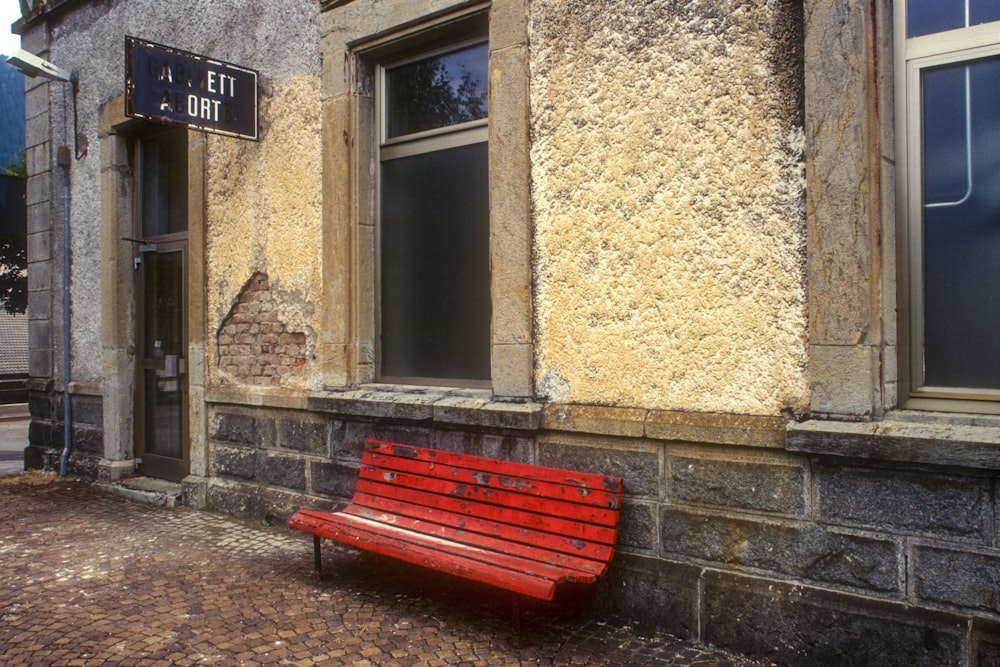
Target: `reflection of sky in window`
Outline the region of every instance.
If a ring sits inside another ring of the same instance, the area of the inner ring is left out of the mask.
[[[989,22],[1000,20],[1000,0],[907,0],[907,37],[914,37],[977,25]]]
[[[477,86],[477,92],[481,94],[487,89],[485,85],[487,74],[487,44],[481,44],[442,56],[441,60],[453,91],[457,92],[464,72],[468,72]]]

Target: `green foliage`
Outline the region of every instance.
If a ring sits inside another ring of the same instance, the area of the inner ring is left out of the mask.
[[[0,305],[8,314],[20,314],[25,312],[27,308],[27,258],[24,246],[11,236],[0,235]]]
[[[438,128],[484,118],[487,114],[487,94],[481,80],[466,68],[464,64],[459,64],[459,71],[450,70],[444,60],[439,58],[422,61],[400,67],[395,70],[398,74],[392,78],[393,93],[391,97],[399,102],[398,107],[390,110],[390,127],[398,123],[395,129],[402,134]]]
[[[0,233],[0,308],[10,314],[25,313],[27,306],[27,259],[24,239]],[[22,149],[18,161],[0,168],[0,174],[26,180],[26,151]]]
[[[22,149],[20,153],[19,161],[0,167],[0,174],[22,179],[27,179],[26,158],[26,150]]]

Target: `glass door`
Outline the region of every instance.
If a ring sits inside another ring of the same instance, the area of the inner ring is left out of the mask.
[[[137,298],[136,457],[141,460],[140,469],[143,475],[180,482],[188,473],[189,463],[186,317],[187,177],[186,132],[174,130],[142,139],[137,142],[137,206],[140,236],[136,258]]]

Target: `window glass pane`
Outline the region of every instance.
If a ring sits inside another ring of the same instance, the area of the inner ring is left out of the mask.
[[[968,193],[970,175],[969,167],[968,124],[966,98],[966,80],[968,69],[963,66],[932,69],[922,71],[922,131],[925,158],[923,168],[924,203],[935,206],[960,200]]]
[[[914,37],[981,24],[992,21],[1000,20],[1000,0],[907,0],[907,37]]]
[[[386,93],[387,137],[390,138],[487,118],[487,72],[488,52],[486,43],[387,69],[385,75]]]
[[[187,180],[186,131],[177,131],[142,140],[140,175],[140,187],[141,235],[146,238],[187,231]]]
[[[489,209],[488,200],[487,143],[482,143],[387,161],[382,164],[381,201],[381,370],[382,376],[484,380],[490,379]]]
[[[923,146],[923,170],[927,191],[924,204],[924,360],[925,384],[932,386],[1000,389],[1000,169],[997,162],[1000,143],[1000,58],[927,71],[922,79],[924,141]]]
[[[969,25],[972,26],[994,21],[1000,20],[1000,0],[970,0],[969,19]]]

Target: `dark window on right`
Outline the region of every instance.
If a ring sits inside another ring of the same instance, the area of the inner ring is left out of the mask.
[[[898,7],[897,26],[902,48],[898,80],[902,132],[896,141],[906,159],[900,161],[900,215],[905,216],[904,236],[907,240],[906,331],[909,341],[908,398],[1000,400],[1000,4],[994,0],[907,0]]]
[[[490,300],[487,49],[485,40],[432,52],[381,67],[380,109],[378,267],[379,378],[384,381],[484,385],[490,381]]]

